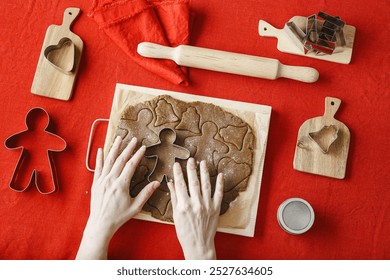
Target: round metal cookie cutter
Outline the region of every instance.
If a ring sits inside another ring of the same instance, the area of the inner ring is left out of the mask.
[[[277,218],[278,222],[282,229],[291,234],[297,235],[304,233],[310,229],[314,223],[315,217],[314,211],[312,207],[306,200],[299,198],[291,198],[284,201],[279,207],[277,213]]]

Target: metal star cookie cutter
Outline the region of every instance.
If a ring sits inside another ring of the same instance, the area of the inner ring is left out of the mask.
[[[17,192],[23,192],[27,190],[31,183],[33,176],[35,179],[35,185],[38,190],[41,194],[51,194],[57,190],[57,179],[55,175],[55,168],[53,164],[52,153],[55,152],[61,152],[65,150],[67,146],[66,141],[61,137],[47,130],[50,124],[50,117],[47,111],[40,107],[36,107],[29,110],[25,118],[25,122],[27,129],[19,132],[10,136],[5,140],[4,144],[7,149],[12,150],[21,150],[19,158],[16,165],[11,179],[9,185],[11,189]],[[49,191],[44,191],[40,185],[38,181],[38,177],[39,171],[35,168],[33,169],[31,174],[26,175],[23,171],[22,165],[28,156],[28,150],[23,146],[16,146],[12,145],[13,141],[19,136],[27,133],[33,130],[32,125],[33,115],[40,112],[45,114],[47,118],[47,124],[43,131],[48,134],[58,139],[63,142],[63,148],[55,149],[47,149],[47,157],[51,175],[51,181],[53,188]],[[16,179],[20,174],[18,176],[18,171],[22,173],[22,177],[23,175],[30,176],[30,179],[27,185],[21,188],[16,187],[14,184]]]
[[[173,179],[172,170],[176,159],[187,160],[190,156],[190,151],[184,147],[174,144],[176,140],[176,131],[170,128],[162,128],[159,133],[159,141],[155,144],[146,147],[145,157],[150,158],[157,158],[154,166],[148,177],[148,182],[155,181],[151,178],[156,178],[156,180],[162,182],[165,176],[167,182],[171,179]],[[167,153],[166,157],[163,153]]]

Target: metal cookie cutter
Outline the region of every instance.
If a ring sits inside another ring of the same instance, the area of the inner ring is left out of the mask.
[[[317,16],[325,20],[321,27],[319,22],[315,14],[307,18],[306,32],[306,36],[303,41],[305,48],[309,51],[316,51],[317,53],[321,53],[332,54],[336,48],[337,36],[340,38],[341,46],[345,46],[345,41],[343,33],[343,29],[345,25],[344,21],[340,20],[340,17],[334,17],[320,11]]]
[[[337,16],[331,16],[319,11],[318,15],[314,14],[308,17],[304,16],[295,16],[288,20],[282,29],[278,29],[267,22],[263,20],[259,21],[258,29],[259,35],[266,37],[274,37],[278,39],[277,44],[277,49],[282,52],[308,57],[328,61],[345,64],[349,64],[351,60],[354,41],[356,30],[354,26],[348,25]]]
[[[164,178],[168,181],[173,178],[172,172],[174,163],[176,159],[187,160],[190,156],[190,150],[173,143],[176,141],[176,133],[173,129],[169,128],[163,128],[159,133],[159,142],[155,144],[151,145],[146,148],[145,157],[156,158],[156,161],[154,167],[148,177],[149,182],[156,180],[162,182]]]
[[[303,44],[305,49],[305,53],[306,53],[313,50],[315,45],[318,39],[317,24],[316,15],[312,15],[308,17],[306,23],[306,34],[304,38],[303,39]]]
[[[336,43],[337,39],[336,37],[338,36],[341,44],[343,46],[345,46],[345,40],[343,31],[345,24],[345,22],[341,20],[339,16],[332,16],[320,11],[318,14],[318,17],[323,18],[325,21],[320,31],[319,38],[326,41]]]
[[[34,182],[36,187],[41,194],[51,194],[57,190],[57,181],[54,163],[53,165],[52,153],[65,151],[67,144],[64,139],[57,135],[48,131],[48,129],[50,122],[50,117],[46,110],[40,107],[36,107],[29,110],[25,118],[26,130],[19,132],[7,138],[4,143],[6,148],[10,150],[20,150],[20,155],[13,173],[9,186],[13,191],[22,192],[26,191],[32,181],[33,177],[36,178]],[[46,139],[54,143],[52,147],[46,149],[39,146],[38,141]],[[41,156],[47,156],[47,162],[43,162],[42,158],[39,162],[39,168],[35,165]],[[45,125],[41,122],[38,124],[36,123],[37,117],[41,117],[45,118]],[[40,148],[35,148],[35,154],[29,149],[33,146],[37,146]],[[46,163],[49,171],[42,168]],[[30,144],[26,140],[22,140],[30,137]],[[43,180],[48,185],[42,185]],[[30,176],[29,178],[24,176]]]
[[[65,74],[70,75],[74,73],[75,69],[75,63],[76,55],[75,57],[76,50],[76,46],[70,38],[64,37],[59,40],[58,45],[50,45],[44,49],[44,56],[50,64],[56,69],[60,71]]]
[[[297,48],[298,47],[301,52],[305,54],[310,50],[304,46],[304,40],[306,36],[306,34],[292,21],[286,23],[283,29],[283,31],[285,31],[289,38],[294,44]]]
[[[286,23],[286,31],[292,41],[300,49],[306,54],[309,52],[332,54],[336,46],[335,33],[336,31],[329,27],[334,25],[325,21],[319,33],[319,22],[315,14],[310,16],[306,20],[306,32],[303,32],[293,21]],[[323,14],[324,16],[328,16],[324,13],[320,12],[319,14]]]
[[[333,125],[325,125],[319,130],[314,132],[310,132],[309,134],[309,138],[316,143],[321,150],[326,155],[329,151],[330,146],[337,140],[339,130],[337,126],[332,124]]]

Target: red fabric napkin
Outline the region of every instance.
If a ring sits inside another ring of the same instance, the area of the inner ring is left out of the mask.
[[[137,53],[137,47],[140,42],[151,42],[173,47],[182,44],[189,44],[189,9],[188,0],[94,0],[89,16],[95,20],[98,25],[130,58],[143,67],[148,70],[159,75],[172,83],[184,85],[188,85],[187,78],[184,70],[172,61],[144,58]]]

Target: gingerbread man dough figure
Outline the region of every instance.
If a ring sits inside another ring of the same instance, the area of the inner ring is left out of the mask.
[[[138,112],[137,121],[129,120],[122,121],[119,123],[118,130],[121,132],[117,134],[120,135],[124,141],[121,150],[122,150],[126,147],[133,137],[136,137],[140,141],[141,141],[143,145],[150,145],[158,140],[158,136],[152,130],[147,127],[152,122],[153,118],[152,112],[148,109],[143,109]]]
[[[145,154],[146,157],[156,157],[156,161],[155,166],[151,174],[149,175],[148,180],[151,182],[155,180],[162,182],[164,177],[168,180],[173,179],[173,166],[176,159],[180,159],[184,160],[189,158],[190,154],[189,150],[183,147],[179,146],[174,143],[176,139],[176,134],[171,128],[165,128],[160,131],[159,136],[160,140],[157,144],[147,147]]]
[[[218,128],[216,124],[212,122],[205,122],[202,126],[202,134],[199,136],[195,136],[186,138],[185,142],[185,146],[189,148],[193,156],[198,160],[206,160],[208,169],[211,176],[217,175],[217,166],[222,154],[223,155],[226,154],[229,150],[228,146],[223,143],[215,138],[218,133]]]
[[[5,142],[5,146],[9,149],[21,149],[21,153],[10,183],[10,188],[16,191],[21,192],[25,191],[29,186],[35,176],[35,185],[40,193],[45,194],[53,193],[56,189],[56,182],[54,174],[54,168],[52,164],[51,153],[63,151],[66,147],[66,142],[60,137],[52,133],[47,131],[49,124],[49,115],[43,108],[33,108],[26,114],[26,123],[27,129],[11,136]]]

